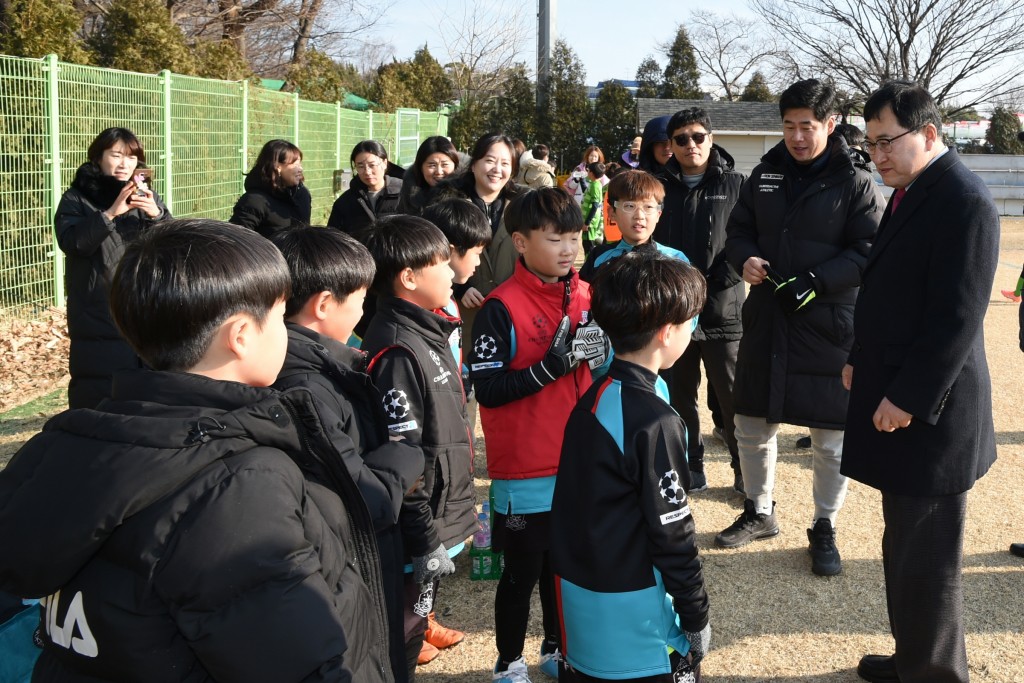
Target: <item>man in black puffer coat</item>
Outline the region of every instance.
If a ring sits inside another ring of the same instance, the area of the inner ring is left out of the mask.
[[[287,343],[283,314],[290,274],[273,244],[248,230],[216,221],[172,221],[149,231],[128,247],[111,284],[112,311],[120,329],[153,371],[126,371],[115,378],[112,397],[93,410],[70,410],[57,416],[0,473],[0,589],[20,596],[45,597],[40,611],[42,651],[32,679],[37,682],[166,681],[308,682],[315,681],[392,683],[379,564],[371,517],[336,445],[334,426],[305,388],[280,393],[268,388],[282,365]]]
[[[702,360],[708,383],[708,392],[717,396],[722,413],[723,434],[730,452],[736,490],[743,492],[734,428],[732,396],[739,342],[742,335],[741,310],[746,293],[739,274],[728,261],[725,254],[726,226],[733,207],[738,199],[745,176],[735,171],[733,160],[726,150],[713,143],[711,121],[705,110],[696,107],[679,111],[670,118],[667,129],[673,153],[658,176],[665,188],[664,209],[653,236],[656,241],[682,251],[694,266],[701,270],[707,281],[707,299],[687,350],[671,369],[671,403],[683,419],[687,429],[687,458],[691,476],[691,492],[708,488],[704,468],[704,445],[701,433],[697,400]]]
[[[813,573],[833,576],[841,571],[841,559],[835,544],[835,521],[846,495],[847,481],[839,472],[848,399],[840,375],[852,345],[852,313],[870,245],[885,205],[869,171],[856,165],[842,136],[834,133],[835,92],[831,87],[812,79],[795,83],[779,98],[785,139],[765,155],[744,186],[728,223],[726,250],[728,259],[752,287],[743,309],[743,337],[740,344],[734,393],[736,434],[747,500],[737,521],[714,539],[720,547],[736,547],[778,534],[772,497],[779,422],[810,427],[813,449],[814,524],[808,531]]]

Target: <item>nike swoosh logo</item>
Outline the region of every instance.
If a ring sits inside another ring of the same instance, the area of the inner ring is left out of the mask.
[[[810,290],[807,290],[802,293],[796,295],[796,298],[798,301],[804,299],[813,289],[808,289]]]

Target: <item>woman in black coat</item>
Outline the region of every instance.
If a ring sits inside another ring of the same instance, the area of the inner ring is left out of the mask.
[[[400,193],[402,188],[402,178],[395,174],[383,146],[372,140],[366,140],[357,144],[353,150],[350,159],[356,177],[352,179],[349,189],[336,199],[328,221],[328,226],[340,229],[362,241],[361,233],[377,218],[397,213]]]
[[[303,183],[302,152],[297,146],[285,140],[277,139],[266,143],[261,150],[251,171],[247,174],[244,186],[246,191],[237,201],[229,222],[252,229],[266,237],[283,230],[309,224],[311,215],[311,195]]]
[[[425,139],[418,149],[414,162],[405,173],[398,206],[398,213],[420,216],[426,206],[428,194],[440,181],[458,171],[460,159],[458,152],[452,142],[444,136],[433,136]]]
[[[115,127],[102,131],[88,147],[88,161],[80,166],[73,182],[60,201],[54,219],[58,245],[66,257],[65,275],[70,343],[70,362],[69,407],[74,408],[93,408],[103,399],[110,396],[112,375],[118,370],[141,367],[141,361],[120,334],[110,315],[108,299],[109,280],[128,242],[149,226],[171,217],[160,197],[148,186],[143,175],[136,172],[145,166],[145,154],[139,139],[128,129]]]

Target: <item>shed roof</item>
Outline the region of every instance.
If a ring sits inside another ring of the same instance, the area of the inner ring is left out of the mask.
[[[682,109],[699,106],[708,112],[714,132],[741,131],[747,132],[758,131],[778,134],[781,130],[781,119],[777,103],[749,102],[735,102],[669,99],[637,98],[638,130],[642,130],[646,121],[658,116],[670,115]]]

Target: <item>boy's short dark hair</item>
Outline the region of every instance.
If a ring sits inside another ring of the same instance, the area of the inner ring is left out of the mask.
[[[284,256],[291,273],[291,294],[286,303],[285,317],[289,318],[299,313],[312,296],[328,290],[338,301],[343,301],[351,294],[362,288],[369,288],[373,281],[375,270],[374,260],[367,249],[356,240],[340,230],[313,226],[303,226],[275,233],[271,239]]]
[[[393,296],[395,292],[394,283],[397,276],[406,268],[417,270],[428,267],[450,258],[450,247],[448,239],[435,225],[420,217],[407,215],[390,215],[374,221],[365,233],[365,243],[376,264],[376,272],[371,290],[380,296]]]
[[[564,234],[583,231],[584,222],[580,205],[566,192],[560,188],[545,187],[531,190],[517,196],[508,204],[504,214],[505,225],[509,233],[516,232],[527,236],[531,231],[551,226],[557,234]]]
[[[864,119],[868,121],[878,119],[883,109],[888,105],[901,126],[908,130],[917,130],[930,123],[935,125],[941,134],[942,124],[941,114],[931,95],[926,89],[911,81],[896,80],[887,82],[869,96],[864,106]]]
[[[110,294],[111,313],[122,335],[142,359],[155,370],[188,371],[196,366],[208,350],[218,327],[231,315],[246,313],[262,326],[271,308],[290,293],[291,278],[284,257],[271,242],[254,231],[227,223],[206,219],[188,219],[163,222],[141,233],[137,239],[129,243],[112,279]]]
[[[680,324],[695,317],[703,307],[706,295],[706,281],[701,272],[680,259],[664,256],[653,247],[642,247],[635,249],[599,269],[591,290],[591,309],[595,320],[608,336],[614,351],[620,353],[639,351],[649,345],[659,329],[668,324]]]
[[[815,119],[824,124],[837,111],[836,94],[833,87],[816,79],[807,79],[794,83],[781,94],[779,102],[780,116],[785,119],[787,110],[807,108],[812,110]]]
[[[861,146],[865,136],[863,131],[858,127],[852,124],[844,123],[836,124],[835,132],[839,133],[845,140],[848,147],[852,148]]]
[[[708,133],[712,133],[711,121],[709,116],[703,108],[697,107],[692,107],[675,112],[670,119],[667,126],[667,131],[670,138],[674,135],[677,130],[686,126],[693,124],[700,124]]]
[[[534,159],[541,160],[546,160],[549,154],[549,146],[542,144],[537,144],[532,148],[531,153]]]
[[[600,179],[605,175],[606,167],[604,163],[598,162],[594,162],[587,165],[587,170],[593,175],[595,179]]]
[[[640,201],[646,198],[653,198],[660,204],[664,202],[665,194],[664,186],[658,179],[648,172],[637,169],[629,169],[616,174],[605,188],[609,200],[609,204],[613,206],[616,201]]]
[[[452,198],[439,201],[430,205],[423,211],[423,218],[439,228],[461,257],[471,248],[488,245],[492,239],[491,226],[487,216],[476,206],[466,199]]]

